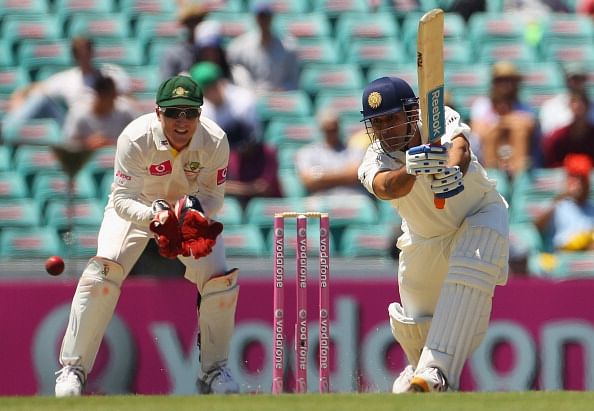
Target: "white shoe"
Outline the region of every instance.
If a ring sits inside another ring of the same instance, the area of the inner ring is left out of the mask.
[[[410,384],[414,373],[414,368],[409,364],[400,374],[394,381],[392,389],[392,393],[399,394],[409,392],[410,388]]]
[[[57,397],[81,396],[86,379],[83,368],[79,366],[65,366],[55,374],[59,375],[56,380],[55,391],[56,398]]]
[[[410,392],[443,392],[448,390],[448,384],[443,373],[438,368],[430,367],[415,373],[413,376],[410,383]]]
[[[239,393],[239,385],[232,377],[229,370],[226,366],[221,366],[213,369],[199,378],[197,382],[198,390],[201,394],[230,394]]]

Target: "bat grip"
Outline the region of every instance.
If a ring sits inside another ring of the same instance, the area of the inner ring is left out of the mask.
[[[436,209],[444,209],[445,205],[445,198],[441,198],[436,196],[438,195],[434,195],[434,205]],[[441,145],[441,139],[440,139],[435,142],[431,143],[430,144],[430,145],[437,146]]]

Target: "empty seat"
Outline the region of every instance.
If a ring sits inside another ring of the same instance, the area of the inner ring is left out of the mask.
[[[53,255],[61,255],[63,250],[58,233],[53,229],[46,227],[39,227],[34,229],[3,229],[0,235],[0,254],[3,258],[14,259],[46,258]]]
[[[45,14],[50,12],[48,0],[23,0],[19,1],[9,0],[0,0],[0,21],[3,16],[7,15],[24,14]]]
[[[274,27],[281,36],[285,36],[289,35],[297,39],[304,38],[316,38],[325,37],[327,38],[331,36],[331,26],[327,16],[322,13],[304,13],[302,14],[284,14],[276,15],[272,23]]]
[[[334,228],[344,227],[352,225],[359,225],[376,224],[378,221],[377,209],[372,199],[364,194],[359,195],[313,196],[303,198],[303,207],[304,211],[319,212],[327,212],[331,216],[332,226]]]
[[[506,42],[492,42],[494,41],[479,45],[478,50],[475,48],[479,62],[484,63],[492,64],[498,61],[510,61],[515,63],[518,65],[529,64],[533,64],[539,61],[538,55],[534,49],[521,41]]]
[[[130,66],[126,67],[126,73],[129,74],[131,91],[133,93],[151,93],[155,94],[160,83],[159,70],[157,65],[148,65]]]
[[[69,194],[69,190],[68,179],[66,175],[62,173],[46,173],[37,175],[33,178],[32,187],[33,198],[43,207],[49,200],[62,199],[66,199]],[[76,177],[74,181],[74,185],[72,193],[72,197],[76,199],[92,199],[96,197],[96,186],[94,181],[88,172],[80,172]]]
[[[367,13],[371,11],[370,5],[367,0],[318,0],[313,2],[313,8],[314,12],[322,13],[331,18],[335,18],[346,13],[361,14]]]
[[[94,51],[95,61],[99,63],[109,63],[121,65],[141,65],[145,64],[145,52],[137,39],[98,39],[94,44]]]
[[[223,235],[226,255],[235,257],[240,256],[261,257],[267,254],[265,241],[260,229],[256,226],[247,224],[243,225],[226,225],[224,228]]]
[[[391,226],[383,224],[381,225],[371,225],[363,227],[347,227],[344,231],[341,238],[340,251],[341,256],[353,258],[358,257],[387,257],[390,253],[390,248],[395,246],[394,235]]]
[[[205,5],[210,12],[220,11],[239,12],[243,12],[247,11],[244,4],[244,0],[216,0],[214,1],[210,1],[204,2]],[[288,0],[275,0],[274,4],[284,3],[288,3]]]
[[[404,63],[395,65],[382,63],[373,64],[368,68],[367,79],[370,82],[380,77],[387,76],[394,76],[399,77],[407,82],[416,92],[418,89],[418,79],[416,62]]]
[[[314,112],[318,113],[327,108],[330,108],[340,115],[345,114],[352,114],[359,115],[361,108],[361,93],[356,91],[343,91],[321,90],[317,95],[314,104]]]
[[[0,203],[0,227],[2,227],[2,231],[7,228],[13,227],[20,228],[25,228],[38,227],[41,223],[41,210],[36,202],[27,198],[3,199]]]
[[[312,64],[305,67],[301,73],[300,82],[301,89],[306,91],[311,96],[315,96],[321,89],[330,90],[362,90],[364,86],[364,80],[363,73],[358,64],[352,63],[343,63],[345,64],[327,65],[322,65]]]
[[[82,34],[90,36],[94,39],[123,39],[128,38],[131,34],[129,23],[127,17],[119,13],[102,13],[94,12],[89,14],[85,13],[78,13],[71,15],[66,26],[66,33],[67,37],[71,38]]]
[[[15,171],[0,171],[0,200],[4,201],[5,199],[16,198],[25,198],[29,196],[29,194],[27,186],[26,181],[22,175]]]
[[[98,229],[103,218],[103,204],[92,197],[91,199],[74,200],[71,205],[64,199],[49,201],[44,213],[45,221],[46,225],[54,228],[58,230],[64,230],[70,227],[82,227]]]
[[[3,129],[3,135],[5,143],[11,145],[21,145],[26,144],[45,145],[58,144],[63,142],[62,131],[60,126],[55,119],[46,118],[28,120],[24,125]]]
[[[302,117],[294,119],[278,118],[272,118],[266,128],[264,135],[264,140],[268,143],[275,146],[291,146],[295,147],[321,140],[321,133],[317,124],[316,119],[311,117]]]
[[[176,2],[156,0],[120,0],[119,3],[121,12],[128,16],[130,18],[134,18],[141,14],[171,15],[174,17],[177,10]]]
[[[142,14],[138,16],[135,31],[135,36],[139,41],[141,45],[145,47],[150,43],[156,40],[168,39],[173,42],[181,37],[182,32],[182,28],[177,20],[172,16],[164,15]]]
[[[241,225],[243,222],[243,210],[241,205],[237,198],[227,195],[221,209],[217,214],[215,218],[226,226],[229,225]]]
[[[11,93],[29,84],[31,81],[28,71],[24,67],[20,66],[0,66],[0,93]]]
[[[313,63],[332,64],[339,63],[342,58],[339,48],[335,41],[331,38],[321,37],[313,37],[300,40],[296,46],[296,49],[299,62],[302,66],[308,65]]]
[[[308,117],[312,115],[311,101],[307,95],[303,90],[293,90],[295,91],[271,92],[260,95],[258,99],[257,105],[259,113],[263,121],[267,121],[273,118],[289,118]]]
[[[30,177],[38,173],[42,173],[55,172],[61,170],[61,166],[54,154],[48,146],[35,146],[21,145],[14,150],[13,161],[14,167],[17,172],[27,179],[27,183],[29,184]]]
[[[255,26],[251,13],[245,12],[214,11],[208,14],[206,20],[212,20],[220,23],[220,29],[225,43],[228,43],[232,39],[241,35],[247,32]]]
[[[27,39],[21,41],[17,49],[16,58],[20,65],[30,70],[34,70],[47,65],[72,65],[71,45],[69,40],[62,39],[54,40],[37,40]]]
[[[382,38],[378,39],[354,39],[344,47],[345,61],[354,65],[358,65],[362,68],[365,69],[374,64],[389,64],[393,65],[405,63],[407,60],[404,45],[395,39],[387,38]]]
[[[73,13],[108,13],[116,11],[116,0],[53,0],[55,13],[64,13],[68,14]]]
[[[307,195],[307,191],[303,185],[302,181],[294,167],[287,167],[282,169],[278,171],[278,176],[283,196],[287,198],[301,198]]]
[[[77,258],[89,258],[94,256],[97,254],[98,234],[98,227],[91,227],[75,226],[69,234],[70,241],[66,244],[63,238],[63,247],[67,256]]]
[[[303,204],[300,199],[290,198],[261,198],[252,198],[248,203],[245,210],[245,215],[246,223],[253,224],[261,229],[270,229],[273,225],[273,218],[276,213],[285,212],[294,212],[303,210]]]
[[[382,38],[397,41],[399,34],[399,28],[398,24],[391,13],[383,12],[376,12],[378,13],[358,14],[345,13],[339,16],[336,23],[335,37],[342,47],[347,47],[351,40],[356,39],[378,39]]]

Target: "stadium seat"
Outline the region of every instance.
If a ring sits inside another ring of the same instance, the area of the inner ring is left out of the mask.
[[[303,204],[301,199],[293,198],[265,198],[257,197],[251,199],[248,203],[245,209],[245,222],[256,226],[265,230],[272,228],[273,224],[273,218],[276,213],[283,212],[288,212],[303,211]]]
[[[444,60],[444,64],[451,66],[455,65],[465,67],[474,65],[474,56],[472,51],[472,47],[469,41],[463,40],[457,40],[455,41],[447,41],[444,43],[443,56]]]
[[[224,42],[226,44],[234,38],[239,36],[251,30],[255,25],[251,13],[245,12],[214,11],[208,14],[206,20],[210,20],[219,22],[222,36],[223,36]]]
[[[594,64],[594,48],[591,43],[577,43],[571,40],[558,41],[551,41],[542,49],[543,59],[546,61],[562,63],[571,63],[580,62],[588,67],[592,67]]]
[[[206,6],[210,13],[218,11],[241,12],[247,11],[245,5],[245,0],[212,0],[203,2],[205,6]],[[277,0],[274,3],[282,3],[285,1]]]
[[[151,93],[155,94],[160,83],[159,68],[157,65],[145,64],[147,65],[131,66],[125,67],[125,72],[129,75],[131,83],[131,89],[132,93]]]
[[[4,0],[0,0],[0,21],[5,16],[9,15],[38,14],[48,14],[50,11],[49,5],[50,3],[46,0],[30,0],[24,1]]]
[[[313,2],[312,3],[314,12],[322,13],[331,18],[337,18],[342,15],[347,13],[358,14],[365,14],[370,12],[371,10],[368,0],[318,0]]]
[[[67,229],[70,227],[80,227],[93,228],[97,230],[100,225],[103,218],[103,204],[94,198],[88,199],[78,199],[73,201],[70,209],[66,199],[52,200],[49,201],[45,209],[44,214],[45,224],[50,227],[53,227],[59,231]]]
[[[56,18],[52,15],[37,13],[36,14],[28,13],[26,14],[17,14],[5,16],[2,22],[0,33],[3,42],[7,42],[13,46],[17,45],[21,41],[26,39],[33,40],[55,40],[62,37],[62,32]]]
[[[54,12],[57,14],[63,13],[67,14],[74,13],[110,13],[116,11],[116,0],[53,0],[54,8]]]
[[[41,225],[41,211],[39,205],[34,201],[28,198],[1,199],[0,203],[0,226],[3,232],[7,228],[26,228],[37,227]]]
[[[60,255],[63,251],[58,233],[54,230],[48,227],[39,227],[41,228],[15,229],[3,229],[0,235],[0,257],[7,259],[15,259],[46,258],[53,255]]]
[[[9,104],[11,96],[11,94],[9,93],[0,93],[0,121],[1,121],[3,117],[7,112],[9,108]]]
[[[146,45],[146,60],[145,65],[152,67],[158,67],[160,63],[166,55],[167,51],[175,44],[175,40],[166,36],[165,38],[158,38],[151,41]],[[151,92],[154,101],[155,94]],[[142,44],[140,40],[138,42]]]
[[[321,133],[314,117],[309,116],[294,119],[276,118],[272,118],[266,128],[264,134],[264,141],[272,145],[277,147],[281,146],[285,147],[290,146],[295,147],[299,147],[312,142],[321,140]]]
[[[391,13],[383,12],[377,12],[368,14],[358,13],[359,14],[346,13],[339,16],[336,23],[335,36],[341,47],[345,49],[353,39],[390,39],[395,42],[400,41],[398,40],[399,32],[399,28],[398,24]]]
[[[62,131],[60,126],[56,120],[49,118],[29,119],[26,124],[9,128],[3,129],[3,136],[5,144],[14,145],[12,146],[27,144],[44,145],[59,144],[63,142]]]
[[[576,252],[536,253],[529,258],[528,264],[529,270],[532,275],[559,280],[565,279],[586,278],[592,278],[594,275],[594,252],[590,251],[586,251]]]
[[[42,66],[37,69],[32,73],[30,73],[33,81],[42,81],[59,72],[72,68],[72,66],[68,64],[51,64]]]
[[[560,13],[550,13],[541,23],[541,27],[543,35],[543,39],[541,44],[545,47],[547,42],[558,40],[569,40],[575,43],[584,43],[592,45],[592,40],[594,37],[594,25],[591,19],[587,16],[582,14]]]
[[[171,16],[165,15],[142,14],[138,16],[134,32],[134,36],[138,39],[141,45],[146,48],[152,41],[161,41],[164,39],[168,39],[171,43],[182,37],[181,36],[183,31],[181,26],[175,18]]]
[[[512,189],[512,185],[507,175],[503,170],[495,168],[487,168],[486,171],[489,178],[495,180],[497,184],[496,187],[497,191],[509,202],[511,199]]]
[[[563,92],[567,89],[563,86],[541,86],[539,87],[522,87],[520,91],[520,100],[527,104],[531,107],[536,110],[540,109],[540,108],[545,101]]]
[[[61,166],[51,150],[48,146],[33,146],[23,145],[17,147],[14,152],[12,164],[14,165],[14,169],[26,179],[27,183],[30,187],[32,177],[38,173],[44,174],[50,172],[56,172],[61,170]]]
[[[13,149],[10,147],[6,145],[2,144],[0,144],[0,172],[9,171],[13,171],[12,162]]]
[[[286,167],[279,170],[278,175],[279,180],[283,197],[290,198],[301,198],[307,195],[307,192],[296,170],[292,167]]]
[[[258,111],[262,120],[266,122],[274,118],[285,118],[287,119],[312,116],[312,111],[311,102],[307,94],[302,90],[293,90],[295,91],[271,92],[260,95],[257,103]]]
[[[225,246],[225,252],[228,257],[261,257],[267,254],[266,245],[264,238],[259,228],[256,226],[246,224],[242,225],[225,225],[223,235]]]
[[[42,208],[51,200],[62,199],[66,199],[68,195],[68,179],[64,173],[40,173],[33,178],[31,191],[34,198]],[[97,197],[96,186],[89,172],[80,172],[76,177],[74,183],[74,187],[72,195],[74,199],[85,199],[90,200]]]
[[[510,203],[509,218],[511,223],[524,223],[533,222],[535,218],[551,207],[553,196],[545,193],[522,193],[514,192]]]
[[[311,12],[310,2],[301,0],[272,0],[268,3],[270,3],[273,9],[276,14],[302,14],[306,13]],[[251,10],[251,7],[263,0],[247,0],[247,7],[246,11]]]
[[[454,92],[462,88],[479,89],[487,90],[491,81],[491,68],[489,64],[476,63],[465,67],[456,65],[454,68],[446,65],[445,78],[446,87]]]
[[[11,93],[29,84],[31,80],[29,73],[24,67],[20,66],[4,66],[0,65],[0,93]]]
[[[141,65],[146,64],[145,59],[146,55],[140,43],[137,39],[98,39],[94,44],[94,60],[98,63],[109,63],[127,66],[132,65]]]
[[[411,85],[416,94],[418,90],[418,79],[416,62],[408,63],[395,65],[382,63],[370,65],[367,72],[367,81],[370,82],[380,77],[387,76],[396,76],[401,78]]]
[[[387,0],[379,2],[378,11],[391,11],[399,19],[411,18],[411,16],[416,16],[417,20],[421,15],[422,13],[432,9],[438,7],[438,0],[421,0],[417,1],[403,0]]]
[[[485,44],[491,42],[523,42],[524,38],[524,25],[518,17],[512,13],[475,12],[470,17],[467,23],[467,31],[469,39],[472,41],[476,50],[480,49]]]
[[[331,216],[332,226],[334,228],[346,227],[350,225],[361,225],[376,224],[378,221],[378,216],[377,209],[373,200],[365,194],[359,195],[315,196],[303,197],[303,207],[304,211],[319,212],[327,212]]]
[[[363,70],[367,70],[372,64],[384,64],[391,65],[402,64],[408,61],[406,57],[405,46],[396,39],[390,38],[381,38],[379,39],[352,39],[345,47],[343,51],[345,58],[345,62],[355,65],[359,65]]]
[[[89,258],[95,256],[97,252],[98,236],[99,227],[87,227],[75,226],[69,234],[70,242],[66,244],[63,237],[62,242],[62,246],[66,256],[76,258]]]
[[[312,64],[307,66],[302,70],[300,80],[300,88],[313,97],[321,90],[341,90],[345,91],[352,90],[356,90],[360,92],[364,86],[364,80],[363,73],[358,64],[354,63],[350,64],[344,63],[345,64],[325,65]]]
[[[15,171],[7,171],[0,171],[0,200],[4,201],[6,199],[17,198],[25,198],[29,196],[29,194],[26,183],[24,177]]]
[[[320,37],[321,38],[313,37],[311,38],[303,38],[297,43],[296,47],[299,63],[302,66],[306,66],[310,64],[337,64],[342,60],[342,56],[336,43],[332,38]]]
[[[70,16],[66,25],[65,33],[69,39],[82,34],[90,36],[95,40],[104,39],[122,40],[130,37],[131,33],[130,27],[127,17],[119,13],[104,13],[94,12],[89,14],[85,13],[77,13]]]
[[[17,49],[16,58],[20,65],[31,71],[47,65],[53,65],[72,66],[73,62],[72,60],[70,40],[63,39],[55,40],[38,40],[26,39],[21,41]]]
[[[395,208],[392,205],[390,201],[384,200],[377,200],[375,201],[378,212],[378,223],[393,226],[400,226],[402,219]]]
[[[390,248],[395,246],[393,230],[391,226],[384,224],[379,225],[371,225],[363,227],[347,227],[342,234],[340,248],[340,256],[349,258],[366,257],[388,257]]]
[[[277,154],[279,166],[279,174],[286,170],[295,172],[295,167],[296,161],[295,157],[298,150],[299,150],[299,146],[290,144],[282,144],[277,147]]]
[[[417,35],[419,20],[423,13],[424,12],[413,12],[405,15],[401,29],[401,39],[410,57],[415,58],[416,54]],[[444,38],[445,42],[456,43],[464,40],[468,40],[468,36],[466,24],[461,16],[455,13],[445,13],[444,18]]]
[[[522,88],[536,89],[561,88],[565,87],[565,83],[563,71],[557,63],[553,62],[540,62],[533,64],[526,64],[519,67],[519,69],[522,75]]]
[[[479,63],[493,64],[498,61],[509,61],[515,63],[519,66],[529,64],[533,64],[538,62],[539,58],[534,48],[533,48],[519,40],[517,41],[505,41],[501,42],[491,41],[475,47]]]
[[[105,146],[107,147],[102,147],[96,150],[95,151],[92,156],[88,163],[84,166],[84,170],[90,173],[96,178],[102,178],[103,175],[107,173],[113,175],[114,162],[115,158],[116,146]]]
[[[307,38],[328,38],[332,35],[330,22],[325,14],[321,13],[305,13],[301,14],[284,14],[276,15],[272,23],[274,28],[280,36],[291,36],[296,39]]]
[[[514,223],[510,224],[509,229],[510,253],[517,253],[528,256],[538,253],[543,252],[543,242],[540,234],[535,225],[531,222],[525,222],[523,223]]]
[[[176,2],[172,1],[150,0],[119,0],[120,8],[121,12],[131,19],[133,19],[142,14],[169,15],[174,17],[177,10]]]
[[[221,209],[214,218],[219,221],[225,225],[225,227],[228,225],[241,225],[243,222],[243,210],[241,205],[237,198],[230,195],[226,195],[225,200]]]
[[[361,108],[361,92],[353,91],[343,91],[321,90],[317,95],[314,104],[314,112],[318,113],[325,109],[330,108],[340,115],[347,114],[354,114],[359,115]]]

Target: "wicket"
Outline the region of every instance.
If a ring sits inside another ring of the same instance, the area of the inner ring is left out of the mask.
[[[330,391],[330,366],[329,362],[330,348],[329,291],[329,262],[330,258],[329,247],[329,217],[328,213],[310,212],[299,213],[293,212],[275,213],[274,220],[274,230],[273,275],[274,279],[273,316],[273,357],[272,394],[279,394],[283,392],[283,380],[285,355],[284,334],[284,279],[285,275],[284,260],[284,222],[286,218],[296,218],[297,229],[296,236],[296,298],[297,316],[295,326],[295,343],[296,365],[295,370],[296,392],[301,393],[307,392],[307,364],[308,348],[307,278],[308,274],[307,261],[307,218],[319,218],[320,225],[319,286],[319,389],[322,394]]]

